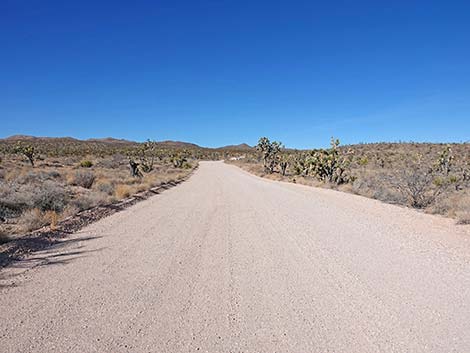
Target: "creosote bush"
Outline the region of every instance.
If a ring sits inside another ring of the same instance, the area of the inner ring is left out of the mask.
[[[447,146],[439,155],[436,162],[433,166],[425,165],[422,160],[422,155],[417,155],[415,159],[409,165],[398,172],[395,177],[391,178],[391,184],[401,192],[407,200],[409,206],[416,208],[425,208],[435,203],[438,197],[448,189],[458,183],[458,177],[450,174],[451,170],[451,163],[454,158],[451,153],[451,149]]]

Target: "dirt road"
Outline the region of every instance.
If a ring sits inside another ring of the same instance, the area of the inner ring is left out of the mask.
[[[470,234],[468,226],[455,226],[453,221],[343,193],[263,180],[221,162],[207,162],[185,183],[96,223],[69,237],[61,246],[34,255],[1,272],[0,307],[0,352],[8,352],[303,352],[470,352]]]

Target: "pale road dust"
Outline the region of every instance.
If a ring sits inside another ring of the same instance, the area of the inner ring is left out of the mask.
[[[197,172],[185,183],[98,222],[67,238],[61,247],[41,252],[1,272],[0,307],[0,352],[78,352],[300,352],[470,352],[470,232],[468,226],[457,226],[454,221],[344,193],[264,180],[220,162],[203,162]]]

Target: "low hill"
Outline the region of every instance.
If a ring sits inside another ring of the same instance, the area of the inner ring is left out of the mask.
[[[252,151],[254,148],[251,146],[245,143],[241,143],[243,144],[233,145],[229,145],[217,148],[220,150],[239,150]]]

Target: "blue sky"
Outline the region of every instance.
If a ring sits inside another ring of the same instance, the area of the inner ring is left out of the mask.
[[[1,0],[0,8],[0,138],[18,133],[45,136],[71,136],[82,138],[111,136],[136,140],[167,139],[190,141],[207,147],[246,142],[254,145],[261,135],[280,140],[287,146],[301,148],[326,146],[332,134],[347,143],[403,140],[457,142],[470,140],[470,1],[363,1],[359,0],[339,1],[87,1]]]

